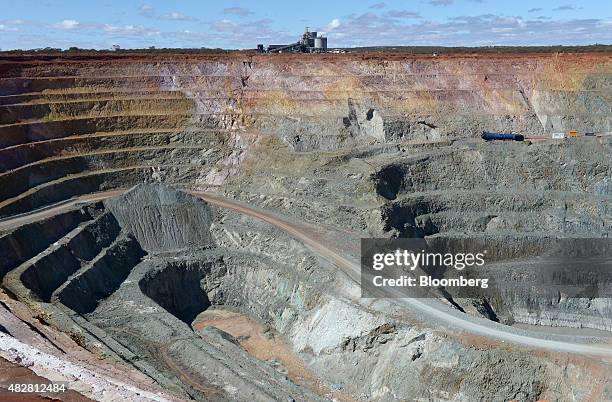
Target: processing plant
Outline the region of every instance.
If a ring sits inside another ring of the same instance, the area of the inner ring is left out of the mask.
[[[288,52],[299,53],[321,53],[327,51],[327,37],[319,34],[315,31],[310,31],[308,26],[306,27],[301,39],[294,43],[290,44],[284,44],[280,45],[274,44],[269,45],[264,49],[264,44],[259,44],[257,48],[259,52],[276,53]]]

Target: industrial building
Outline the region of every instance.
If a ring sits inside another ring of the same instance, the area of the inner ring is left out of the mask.
[[[306,27],[301,39],[295,43],[283,45],[270,44],[265,50],[263,44],[259,44],[257,47],[258,52],[276,53],[289,52],[300,53],[321,53],[327,51],[327,37],[320,35],[315,31],[310,31],[308,27]]]

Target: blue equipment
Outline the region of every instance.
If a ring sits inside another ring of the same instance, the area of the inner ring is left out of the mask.
[[[522,134],[502,133],[498,133],[486,132],[486,131],[482,133],[481,138],[486,141],[499,140],[505,140],[524,141],[524,137]]]

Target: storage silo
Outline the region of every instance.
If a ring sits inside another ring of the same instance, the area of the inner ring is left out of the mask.
[[[317,35],[317,33],[316,31],[313,31],[309,32],[309,47],[315,47],[315,43]]]
[[[327,48],[327,38],[325,37],[316,37],[315,40],[314,44],[314,48],[318,50],[326,50]]]

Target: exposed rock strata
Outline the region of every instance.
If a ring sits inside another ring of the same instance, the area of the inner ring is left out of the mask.
[[[118,56],[96,60],[13,60],[0,63],[0,216],[14,215],[89,192],[159,182],[191,189],[213,189],[254,205],[356,236],[475,236],[503,239],[528,238],[609,236],[612,190],[609,137],[550,140],[529,144],[483,143],[477,138],[483,130],[520,132],[530,137],[568,130],[610,132],[611,58],[607,54],[426,57],[333,55],[314,58],[234,55],[148,59]],[[214,331],[198,336],[189,323],[201,310],[219,305],[234,307],[274,328],[320,377],[324,388],[343,392],[361,400],[434,399],[466,400],[607,399],[606,376],[592,366],[464,340],[413,323],[389,304],[362,305],[338,295],[358,291],[340,273],[277,230],[252,219],[219,210],[213,214],[206,204],[164,187],[147,186],[107,204],[76,210],[0,235],[0,272],[4,286],[25,302],[37,301],[51,315],[50,321],[94,349],[130,363],[179,396],[200,399],[228,398],[279,399],[289,395],[301,401],[330,397],[287,380],[269,364],[253,358],[227,336]],[[609,329],[610,305],[600,299],[534,301],[510,292],[493,301],[453,300],[465,312],[503,321]],[[348,238],[334,240],[350,248]]]

